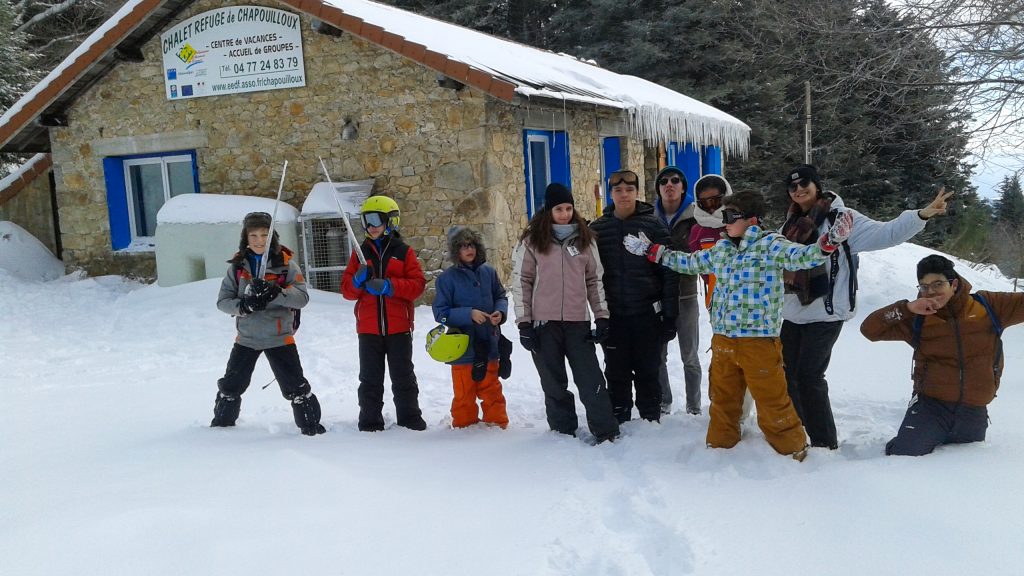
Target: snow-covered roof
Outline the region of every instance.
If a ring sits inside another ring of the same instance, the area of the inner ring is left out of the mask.
[[[52,165],[52,160],[49,154],[41,153],[35,155],[8,175],[0,180],[0,204],[2,204],[15,195],[39,175],[46,172]]]
[[[304,216],[325,215],[339,216],[339,204],[346,214],[350,215],[359,213],[362,203],[371,195],[374,182],[373,179],[344,182],[335,182],[333,188],[336,192],[332,194],[331,184],[324,182],[315,183],[302,206],[301,213]]]
[[[275,199],[238,195],[198,194],[183,194],[172,198],[163,205],[157,215],[157,225],[172,223],[183,224],[241,224],[246,214],[253,212],[265,212],[274,215]],[[298,218],[298,210],[285,202],[277,203],[276,222],[296,222]]]
[[[634,133],[650,142],[684,141],[721,146],[728,155],[747,155],[750,127],[727,113],[679,93],[640,78],[618,74],[568,56],[531,47],[367,0],[280,0],[283,4],[407,57],[452,78],[501,99],[542,98],[597,105],[623,110]],[[129,0],[112,17],[89,36],[74,52],[0,117],[0,148],[33,125],[33,120],[77,82],[88,82],[86,71],[113,50],[149,17],[157,18],[161,3],[150,0]]]
[[[326,0],[325,4],[330,4],[349,14],[471,67],[493,75],[516,85],[515,92],[523,97],[543,97],[622,109],[628,113],[634,132],[648,140],[658,142],[673,140],[720,145],[728,153],[746,154],[750,129],[746,124],[726,113],[694,99],[644,79],[615,73],[569,56],[535,48],[367,0]]]

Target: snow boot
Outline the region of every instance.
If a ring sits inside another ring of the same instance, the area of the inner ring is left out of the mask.
[[[320,424],[321,414],[321,408],[317,397],[311,392],[304,395],[298,395],[291,399],[294,418],[296,424],[304,435],[310,436],[325,433],[326,429]]]
[[[427,427],[426,423],[420,414],[415,416],[410,418],[406,418],[397,422],[397,425],[415,431],[424,431]]]
[[[231,396],[218,392],[215,402],[214,411],[214,417],[210,425],[212,427],[228,427],[235,426],[236,421],[240,413],[240,397]]]

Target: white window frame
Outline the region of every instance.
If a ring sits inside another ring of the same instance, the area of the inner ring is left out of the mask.
[[[131,248],[152,248],[155,244],[155,236],[137,236],[136,217],[136,205],[130,168],[136,166],[159,164],[161,168],[161,179],[165,203],[171,199],[168,169],[167,165],[173,163],[186,163],[193,169],[193,157],[188,154],[161,156],[143,158],[127,159],[123,161],[125,192],[127,199],[129,225],[132,238]]]

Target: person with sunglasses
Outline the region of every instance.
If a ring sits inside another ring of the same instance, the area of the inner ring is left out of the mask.
[[[806,456],[806,435],[786,390],[786,382],[781,363],[781,344],[779,339],[783,291],[782,270],[806,269],[818,265],[849,236],[853,218],[848,214],[841,215],[831,229],[820,236],[815,244],[806,246],[786,240],[781,235],[763,230],[759,224],[767,206],[764,199],[758,192],[739,192],[726,198],[722,215],[726,236],[711,248],[692,253],[670,250],[640,234],[626,236],[622,242],[627,250],[680,273],[716,275],[711,314],[713,329],[711,366],[709,372],[710,420],[705,442],[711,448],[732,448],[741,438],[740,423],[744,393],[749,390],[755,403],[759,425],[770,445],[779,453],[801,460]]]
[[[972,285],[956,272],[953,262],[941,255],[932,254],[917,263],[918,297],[911,301],[904,299],[875,311],[866,317],[860,327],[861,333],[870,341],[905,341],[913,347],[913,396],[896,436],[885,445],[885,454],[917,456],[928,454],[940,445],[984,441],[988,425],[987,406],[995,397],[1003,370],[1001,331],[1006,327],[1024,322],[1024,293],[980,291],[972,294]]]
[[[854,231],[848,240],[822,264],[811,269],[785,273],[786,292],[781,335],[789,394],[814,447],[838,448],[838,438],[825,375],[833,349],[845,321],[853,316],[857,291],[856,273],[858,253],[888,248],[905,242],[923,230],[929,218],[945,213],[947,199],[951,194],[941,190],[930,204],[919,210],[907,210],[891,221],[879,222],[846,207],[839,195],[823,189],[816,167],[803,163],[788,171],[784,179],[789,201],[786,220],[780,231],[789,240],[805,244],[813,243],[822,232],[826,231],[840,210],[849,212],[854,217]]]
[[[671,242],[668,230],[658,218],[652,205],[639,200],[640,178],[634,171],[624,169],[611,174],[608,181],[613,203],[589,226],[596,233],[599,256],[604,269],[602,277],[610,318],[608,338],[602,343],[605,360],[605,374],[615,416],[620,424],[631,420],[634,401],[641,419],[660,422],[662,397],[658,374],[661,352],[665,343],[674,337],[678,303],[678,279],[675,273],[626,251],[622,242],[626,235],[643,233],[662,244]]]
[[[683,363],[687,413],[697,415],[701,413],[701,386],[702,372],[698,355],[699,337],[698,327],[699,311],[697,300],[697,276],[684,274],[679,276],[678,295],[678,313],[676,317],[675,330],[681,359]],[[654,212],[670,232],[672,245],[684,250],[688,250],[690,233],[696,222],[693,215],[695,207],[692,195],[687,192],[688,185],[684,174],[678,167],[668,166],[660,171],[656,179],[657,193]],[[673,397],[667,369],[668,352],[670,341],[666,341],[662,348],[659,370],[659,383],[662,391],[661,404],[662,415],[671,413]]]
[[[358,426],[360,431],[374,432],[384,430],[383,406],[385,361],[390,375],[398,425],[413,430],[425,430],[426,426],[418,402],[418,385],[412,361],[412,334],[415,315],[414,302],[425,290],[425,277],[415,252],[403,241],[399,232],[400,212],[398,204],[390,197],[378,195],[369,197],[363,204],[360,211],[366,238],[358,248],[354,247],[342,277],[341,290],[345,299],[356,301],[355,308],[360,366],[358,396],[360,408]],[[354,249],[360,249],[367,265],[361,265]]]

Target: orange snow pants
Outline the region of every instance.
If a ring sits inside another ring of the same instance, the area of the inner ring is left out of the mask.
[[[768,442],[778,453],[788,455],[804,449],[806,445],[805,431],[789,397],[782,361],[780,338],[758,337],[746,337],[732,338],[716,334],[712,337],[712,358],[709,372],[710,422],[706,438],[707,446],[715,448],[731,448],[740,441],[740,421],[745,390],[748,388],[756,406],[758,424]]]
[[[506,410],[506,403],[498,376],[498,359],[488,363],[485,379],[479,382],[473,381],[471,374],[472,364],[452,365],[452,375],[454,395],[451,407],[452,425],[457,428],[469,426],[481,421],[476,399],[480,398],[484,421],[505,428],[509,422]]]

